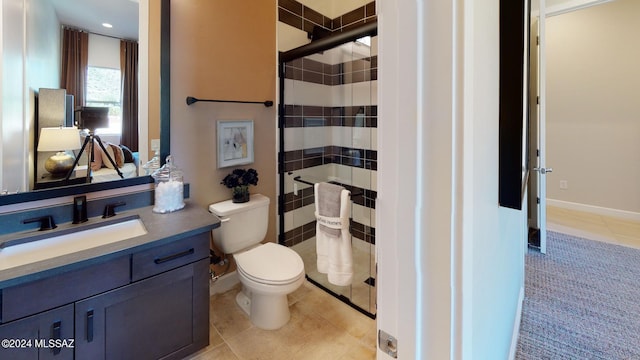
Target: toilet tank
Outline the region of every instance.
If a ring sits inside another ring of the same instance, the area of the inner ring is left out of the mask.
[[[209,211],[218,217],[221,222],[220,226],[212,231],[213,238],[215,246],[226,254],[231,254],[260,243],[265,238],[268,226],[270,198],[260,194],[251,194],[250,201],[243,203],[234,203],[230,200],[225,201],[209,205]]]

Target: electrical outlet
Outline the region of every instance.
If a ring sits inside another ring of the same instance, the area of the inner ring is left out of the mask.
[[[151,150],[153,151],[160,150],[160,139],[152,139],[151,142]]]
[[[568,188],[568,181],[566,180],[560,180],[560,189],[567,190]]]

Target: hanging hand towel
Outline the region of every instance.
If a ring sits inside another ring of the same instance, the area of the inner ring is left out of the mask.
[[[351,235],[349,231],[350,205],[350,192],[341,186],[325,183],[319,183],[314,185],[315,203],[315,213],[317,222],[316,229],[316,246],[318,271],[327,274],[330,283],[340,286],[347,286],[351,284],[353,275],[353,265],[351,243]]]

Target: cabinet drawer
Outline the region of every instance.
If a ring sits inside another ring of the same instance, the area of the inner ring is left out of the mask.
[[[209,256],[209,232],[205,232],[185,239],[161,246],[150,249],[139,253],[133,254],[132,263],[132,281],[137,281],[141,279],[191,263]]]
[[[2,319],[3,323],[73,302],[77,300],[95,295],[129,283],[130,268],[129,263],[129,256],[124,256],[110,261],[85,267],[20,285],[2,289]]]

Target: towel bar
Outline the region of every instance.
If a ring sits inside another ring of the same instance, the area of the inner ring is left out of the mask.
[[[313,186],[316,184],[302,179],[301,176],[295,176],[293,180],[298,182]],[[353,198],[364,195],[362,191],[358,191],[350,194],[351,198]],[[338,183],[329,181],[329,183],[332,183],[336,185],[343,185]]]
[[[234,103],[259,104],[263,104],[265,107],[269,107],[273,106],[273,101],[269,101],[269,100],[263,102],[251,101],[226,100],[220,100],[202,99],[198,99],[194,97],[190,96],[189,95],[186,99],[187,106],[188,105],[190,105],[196,102],[213,102]]]

